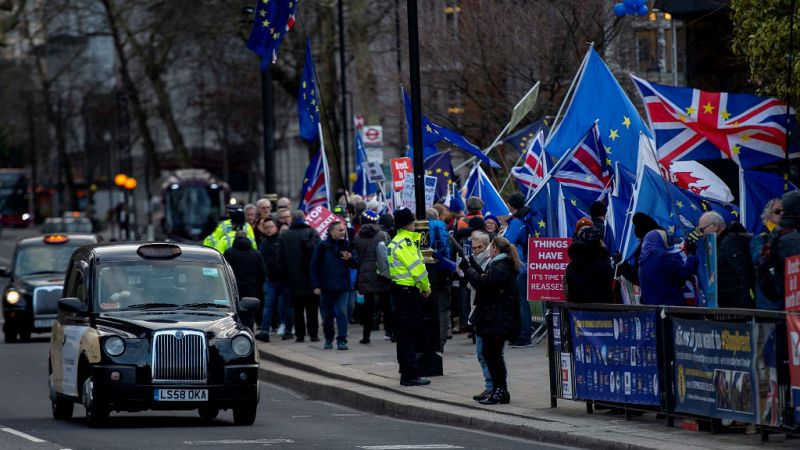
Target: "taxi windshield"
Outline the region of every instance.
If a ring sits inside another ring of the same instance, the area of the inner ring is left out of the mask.
[[[193,263],[166,261],[134,261],[109,264],[101,266],[98,271],[95,293],[96,305],[100,311],[110,311],[160,309],[212,310],[224,311],[231,310],[231,302],[222,264]]]
[[[24,276],[40,274],[62,274],[66,273],[71,255],[80,245],[74,243],[46,244],[42,243],[41,245],[22,247],[18,249],[14,264],[14,275],[19,277]]]

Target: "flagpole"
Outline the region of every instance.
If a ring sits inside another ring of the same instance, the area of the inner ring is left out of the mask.
[[[741,224],[747,227],[746,202],[746,190],[744,182],[744,172],[741,166],[739,166],[739,194],[740,214],[739,219]]]
[[[502,185],[499,191],[501,194],[503,190],[512,176],[513,172],[512,173],[513,168],[516,168],[521,160],[526,156],[527,152],[526,150],[526,152],[520,155],[520,156],[512,167]]]
[[[324,138],[321,125],[321,122],[318,122],[318,130],[320,142],[320,156],[322,160],[323,169],[325,176],[326,194],[328,201],[328,205],[330,208],[333,204],[332,197],[332,193],[330,187],[330,179],[329,168],[327,162],[327,158],[325,152]]]
[[[580,79],[582,79],[586,64],[593,48],[593,42],[591,42],[585,56],[580,65],[575,77],[574,77],[566,95],[561,105],[553,122],[553,126],[545,142],[545,146],[550,142],[552,137],[557,131],[560,124],[558,120],[575,86]]]
[[[784,188],[784,192],[789,192],[790,156],[790,144],[789,140],[792,122],[790,117],[791,111],[791,100],[792,78],[794,62],[793,59],[793,33],[795,13],[796,0],[791,0],[791,7],[788,51],[786,105],[786,136],[785,159]]]

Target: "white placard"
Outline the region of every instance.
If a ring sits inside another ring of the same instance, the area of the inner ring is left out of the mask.
[[[367,161],[361,165],[369,183],[374,183],[381,182],[385,181],[385,175],[382,168],[380,163],[375,161]]]

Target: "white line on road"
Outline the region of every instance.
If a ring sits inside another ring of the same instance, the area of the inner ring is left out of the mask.
[[[292,418],[308,418],[313,417],[310,415],[293,415]]]
[[[352,417],[361,416],[364,414],[358,413],[335,413],[331,415],[334,417]]]
[[[8,433],[25,439],[35,443],[43,443],[47,441],[28,434],[22,432],[11,428],[4,427],[0,427],[0,431],[3,431]]]
[[[358,448],[369,450],[394,450],[417,449],[461,449],[465,447],[455,445],[443,444],[423,444],[419,445],[393,445],[371,446],[359,446]]]
[[[290,444],[295,442],[290,439],[256,439],[254,440],[217,440],[195,441],[184,441],[184,445],[223,445],[260,444],[264,445],[277,444]]]

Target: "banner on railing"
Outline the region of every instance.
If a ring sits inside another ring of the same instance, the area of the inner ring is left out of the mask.
[[[604,312],[570,311],[573,350],[575,394],[575,399],[605,401],[637,404],[660,405],[659,382],[656,331],[656,311],[618,312]]]
[[[749,423],[758,423],[756,395],[758,387],[755,373],[756,349],[755,324],[728,323],[699,320],[686,320],[674,318],[672,327],[674,347],[674,368],[676,411],[696,414],[708,417],[737,420]]]
[[[789,365],[791,384],[791,394],[792,408],[794,413],[795,423],[800,423],[800,315],[790,313],[787,317],[787,325]]]

